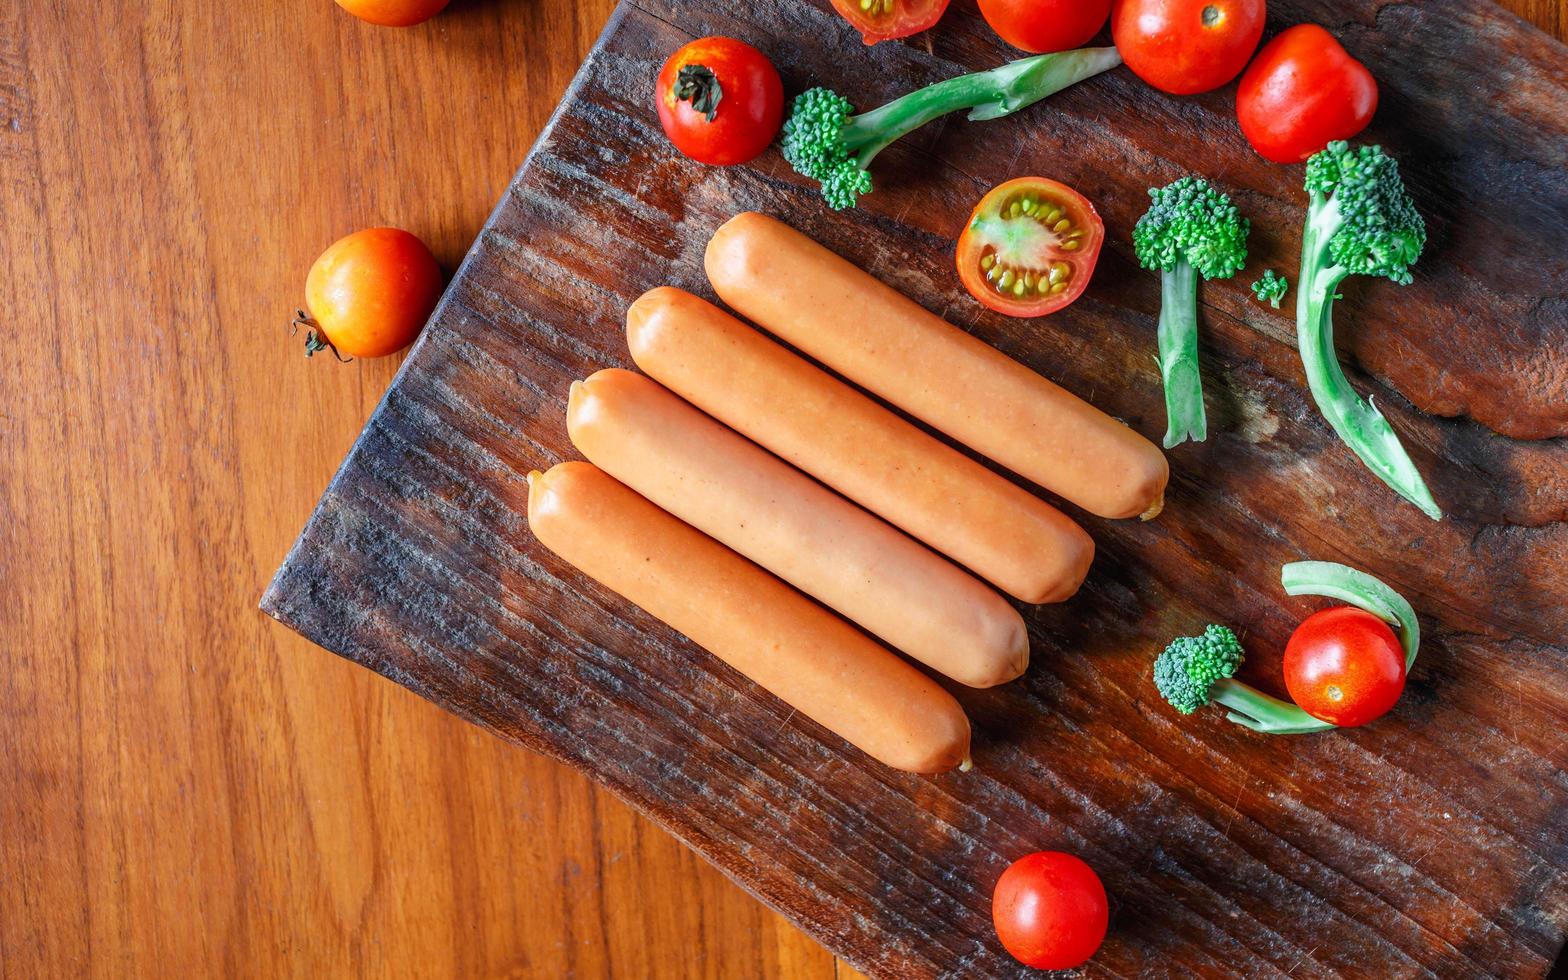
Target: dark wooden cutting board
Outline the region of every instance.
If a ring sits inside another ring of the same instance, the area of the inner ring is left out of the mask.
[[[992,936],[988,893],[1008,860],[1042,847],[1074,850],[1100,869],[1114,901],[1110,938],[1089,971],[1112,975],[1542,975],[1568,928],[1568,324],[1568,50],[1482,0],[1367,4],[1275,0],[1269,31],[1303,20],[1328,24],[1382,81],[1382,107],[1369,134],[1397,154],[1432,233],[1412,286],[1350,280],[1337,317],[1347,371],[1388,413],[1450,517],[1434,524],[1377,482],[1335,438],[1306,395],[1290,314],[1252,302],[1245,286],[1267,265],[1294,277],[1302,209],[1301,168],[1264,165],[1237,134],[1228,89],[1191,99],[1163,98],[1119,68],[1004,121],[936,123],[883,154],[874,169],[879,189],[854,213],[832,214],[773,151],[745,168],[702,168],[673,152],[652,113],[652,80],[664,56],[689,37],[718,32],[750,40],[777,61],[790,90],[829,83],[866,108],[931,81],[1014,57],[961,2],[931,35],[868,49],[819,1],[625,0],[469,254],[430,324],[266,594],[262,608],[309,638],[504,736],[588,772],[858,967],[882,977],[1023,975]],[[1100,546],[1087,586],[1066,605],[1028,609],[1035,662],[1024,679],[990,691],[956,691],[975,724],[975,771],[924,779],[878,766],[542,549],[526,527],[524,474],[574,456],[562,423],[568,383],[606,365],[631,367],[621,331],[625,306],[644,289],[669,282],[709,296],[700,257],[711,230],[744,208],[781,216],[923,303],[1157,439],[1164,416],[1153,352],[1158,280],[1135,267],[1128,238],[1149,187],[1193,170],[1217,180],[1253,220],[1253,262],[1234,281],[1203,286],[1202,321],[1211,439],[1174,450],[1167,511],[1151,524],[1081,518]],[[1385,578],[1420,611],[1426,640],[1405,696],[1393,714],[1368,728],[1300,738],[1251,735],[1212,711],[1183,720],[1159,700],[1149,663],[1168,638],[1221,620],[1243,632],[1252,655],[1244,676],[1280,692],[1279,652],[1296,621],[1323,602],[1282,595],[1279,566],[1303,557],[1344,561]],[[1097,202],[1109,244],[1086,297],[1058,316],[1020,322],[985,313],[961,291],[950,263],[954,236],[985,187],[1034,172],[1070,182]]]

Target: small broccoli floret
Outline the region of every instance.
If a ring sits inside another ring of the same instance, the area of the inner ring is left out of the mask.
[[[1244,653],[1233,632],[1227,627],[1210,624],[1200,636],[1176,638],[1158,657],[1154,666],[1154,679],[1162,695],[1182,714],[1192,714],[1209,703],[1211,689],[1216,681],[1233,676],[1243,661]]]
[[[1253,282],[1250,287],[1260,302],[1267,301],[1275,309],[1280,308],[1282,299],[1288,290],[1288,280],[1284,277],[1277,275],[1273,269],[1266,269],[1261,278]]]
[[[1337,434],[1380,479],[1435,520],[1442,516],[1424,481],[1389,424],[1375,406],[1359,397],[1343,374],[1333,344],[1332,308],[1340,283],[1350,275],[1381,276],[1403,285],[1411,281],[1410,266],[1418,259],[1426,240],[1425,226],[1400,177],[1397,162],[1376,146],[1351,147],[1338,140],[1308,160],[1304,185],[1310,196],[1303,236],[1301,270],[1297,286],[1297,332],[1302,360],[1314,400]]]
[[[1229,709],[1227,716],[1230,720],[1256,731],[1277,734],[1303,733],[1326,730],[1335,726],[1314,718],[1295,705],[1266,695],[1232,678],[1244,661],[1244,652],[1233,630],[1221,625],[1209,625],[1201,635],[1174,639],[1155,661],[1153,671],[1154,681],[1162,696],[1181,714],[1191,714],[1211,703],[1218,703]]]
[[[1167,449],[1187,440],[1202,441],[1206,438],[1206,421],[1197,356],[1197,278],[1229,278],[1245,264],[1249,222],[1243,218],[1227,196],[1201,177],[1185,176],[1162,188],[1150,188],[1151,206],[1134,227],[1133,244],[1141,265],[1162,273],[1162,302],[1158,328],[1159,360],[1167,404],[1168,427],[1163,443]]]
[[[820,183],[825,202],[836,211],[855,206],[858,196],[872,191],[870,164],[882,149],[920,126],[950,112],[967,109],[972,121],[1006,116],[1075,83],[1122,63],[1115,48],[1108,47],[1044,54],[1011,62],[991,70],[951,78],[912,92],[873,111],[853,116],[850,102],[827,88],[813,88],[796,97],[782,129],[781,144],[786,161],[799,173]]]
[[[821,183],[823,196],[833,209],[840,210],[854,206],[857,196],[871,191],[871,175],[859,166],[845,142],[844,133],[852,107],[848,101],[829,89],[813,88],[796,97],[782,131],[782,151],[787,161],[796,171]]]

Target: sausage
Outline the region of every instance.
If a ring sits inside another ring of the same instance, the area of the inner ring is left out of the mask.
[[[709,417],[645,376],[610,368],[572,385],[567,414],[569,438],[590,462],[658,506],[743,555],[915,659],[966,685],[985,688],[1017,678],[1027,667],[1030,643],[1020,614],[996,592],[910,538]]]
[[[770,217],[752,212],[739,214],[718,229],[705,251],[706,274],[722,300],[742,315],[843,376],[975,450],[1096,515],[1109,518],[1154,517],[1162,507],[1169,466],[1161,450],[1138,433],[975,337],[970,336],[799,232]]]
[[[704,300],[673,287],[659,287],[641,296],[627,312],[628,344],[634,361],[647,373],[702,410],[1019,599],[1033,603],[1062,601],[1071,596],[1083,581],[1094,555],[1093,541],[1077,524],[1049,504],[924,432]]]
[[[663,511],[587,462],[569,462],[529,475],[528,520],[538,541],[587,575],[680,632],[800,712],[887,765],[910,772],[937,773],[968,762],[970,730],[966,716],[953,697],[917,669],[764,570]]]

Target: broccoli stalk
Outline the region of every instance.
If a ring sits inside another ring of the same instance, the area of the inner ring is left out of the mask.
[[[1252,730],[1272,734],[1292,734],[1324,731],[1336,726],[1313,717],[1294,704],[1267,695],[1233,677],[1245,657],[1234,632],[1225,626],[1209,625],[1199,637],[1178,637],[1157,658],[1154,665],[1154,680],[1162,696],[1182,714],[1190,714],[1211,703],[1217,703],[1228,709],[1227,718]]]
[[[1134,227],[1133,244],[1141,265],[1161,272],[1162,296],[1158,328],[1159,364],[1164,385],[1168,424],[1163,443],[1167,450],[1189,439],[1202,442],[1206,437],[1206,421],[1197,356],[1197,276],[1207,279],[1232,277],[1245,263],[1249,222],[1241,216],[1228,197],[1201,178],[1187,175],[1162,188],[1150,188],[1151,206]]]
[[[1290,595],[1316,595],[1328,597],[1357,607],[1396,627],[1406,658],[1407,673],[1416,661],[1420,638],[1419,624],[1410,603],[1396,591],[1372,575],[1339,563],[1320,561],[1299,561],[1282,566],[1281,581],[1285,592]]]
[[[873,190],[869,168],[876,154],[901,137],[946,113],[968,108],[971,122],[1006,116],[1071,85],[1121,64],[1121,57],[1114,47],[1075,50],[1024,58],[987,71],[963,75],[935,83],[868,112],[852,115],[852,103],[827,88],[812,88],[794,99],[780,139],[785,158],[797,172],[820,183],[823,197],[831,208],[840,210],[854,206],[858,196]]]
[[[1176,638],[1156,659],[1153,670],[1154,681],[1162,696],[1181,714],[1191,714],[1213,702],[1228,708],[1227,719],[1252,730],[1272,734],[1296,734],[1326,731],[1337,726],[1313,717],[1293,703],[1271,697],[1233,678],[1245,656],[1236,635],[1227,627],[1210,624],[1200,636]],[[1411,606],[1399,593],[1368,573],[1334,562],[1304,561],[1284,565],[1281,575],[1282,586],[1289,595],[1320,595],[1353,605],[1397,627],[1408,670],[1415,664],[1420,638],[1419,625]]]
[[[1401,285],[1411,282],[1409,267],[1418,259],[1426,240],[1425,226],[1402,182],[1396,161],[1376,146],[1351,147],[1337,140],[1308,160],[1305,183],[1310,202],[1303,232],[1301,269],[1297,289],[1297,330],[1300,353],[1313,399],[1334,430],[1376,476],[1435,520],[1443,515],[1391,426],[1371,402],[1362,400],[1348,382],[1337,359],[1333,341],[1332,308],[1340,283],[1350,275],[1384,276]]]
[[[1275,309],[1279,309],[1283,298],[1288,290],[1288,280],[1284,277],[1277,275],[1272,268],[1265,270],[1261,278],[1253,282],[1250,287],[1259,302],[1267,301]]]

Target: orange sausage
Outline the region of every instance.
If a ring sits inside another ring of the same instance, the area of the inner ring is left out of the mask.
[[[828,367],[984,455],[1101,517],[1154,517],[1162,507],[1169,466],[1161,450],[1138,433],[983,342],[963,332],[794,229],[770,217],[753,212],[739,214],[719,228],[705,250],[706,274],[720,297],[741,314]]]
[[[610,368],[572,385],[566,421],[571,440],[589,461],[663,509],[747,557],[915,659],[968,686],[989,687],[1019,677],[1028,665],[1029,643],[1023,618],[1003,597],[910,538],[709,417],[645,376]]]
[[[1080,587],[1092,560],[1095,546],[1087,534],[1060,511],[934,438],[704,300],[673,287],[660,287],[641,296],[628,311],[628,343],[633,359],[645,371],[691,403],[1019,599],[1033,603],[1064,601]]]
[[[911,772],[940,772],[968,762],[970,730],[966,716],[954,698],[918,670],[764,570],[656,507],[589,463],[568,462],[529,476],[528,518],[532,531],[545,546],[589,576],[682,633],[799,711],[885,764]]]

